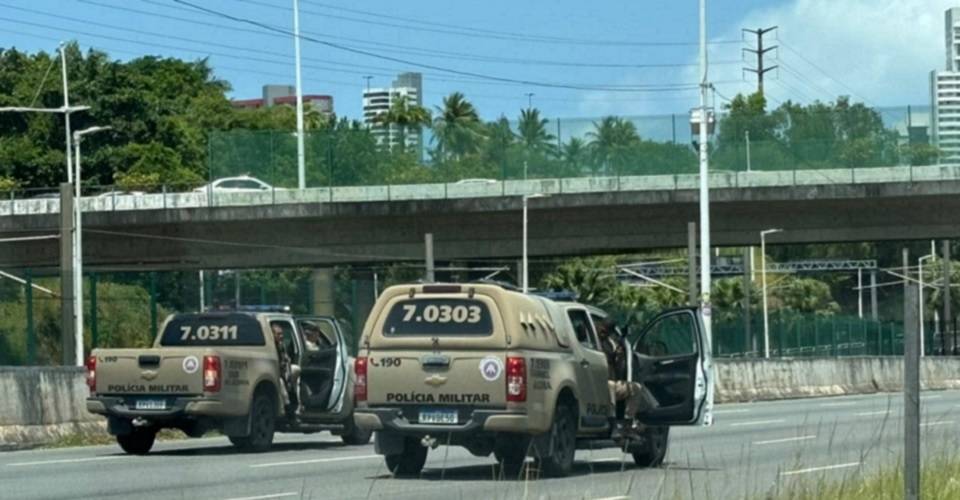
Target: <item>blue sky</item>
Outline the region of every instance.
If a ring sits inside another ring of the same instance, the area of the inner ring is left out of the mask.
[[[461,90],[476,104],[484,118],[515,117],[527,101],[526,93],[533,92],[533,104],[550,117],[594,117],[608,113],[628,115],[683,113],[697,103],[697,91],[685,87],[697,82],[697,0],[597,1],[588,3],[565,0],[387,1],[301,0],[303,34],[360,50],[490,78],[459,75],[366,56],[304,41],[304,93],[333,94],[337,114],[358,118],[365,75],[373,76],[371,86],[388,85],[397,71],[420,70],[424,75],[425,104],[433,108],[451,91]],[[754,87],[753,78],[740,70],[744,64],[740,28],[780,25],[775,43],[784,46],[770,56],[784,68],[769,75],[768,94],[777,101],[827,99],[843,93],[875,105],[926,104],[928,71],[943,65],[943,8],[960,4],[959,0],[709,0],[709,29],[711,41],[712,79],[723,97]],[[0,0],[0,46],[33,51],[55,49],[58,40],[76,40],[84,47],[98,47],[119,60],[149,54],[195,59],[208,56],[218,75],[233,84],[232,98],[258,97],[263,83],[293,83],[293,43],[289,37],[254,26],[195,11],[172,0]],[[288,29],[292,24],[291,0],[184,0],[238,17]],[[579,87],[572,89],[494,81],[498,78]],[[630,87],[630,91],[610,90],[613,86]]]

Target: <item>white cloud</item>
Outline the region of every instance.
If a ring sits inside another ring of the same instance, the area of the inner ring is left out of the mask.
[[[780,27],[776,35],[768,35],[767,42],[780,45],[779,51],[769,54],[785,68],[767,74],[767,93],[770,97],[806,102],[813,99],[832,100],[838,95],[854,94],[854,99],[882,106],[914,104],[929,104],[929,71],[945,67],[944,12],[947,8],[960,6],[960,0],[789,0],[778,5],[745,12],[740,21],[718,33],[711,33],[711,39],[741,39],[741,28]],[[602,100],[623,98],[623,94],[594,92],[586,95],[579,109],[584,115],[619,114],[646,114],[678,111],[697,103],[696,95],[688,100],[629,103],[609,103]],[[751,74],[743,75],[740,65],[711,66],[710,80],[717,82],[718,91],[726,96],[755,89],[755,77]],[[715,61],[739,59],[741,47],[753,47],[753,43],[711,45],[710,58]],[[697,82],[697,69],[693,66],[682,75],[681,81]],[[621,84],[643,82],[640,74],[625,77]],[[723,4],[714,1],[713,9],[723,8]],[[823,71],[817,69],[803,59],[807,59]]]

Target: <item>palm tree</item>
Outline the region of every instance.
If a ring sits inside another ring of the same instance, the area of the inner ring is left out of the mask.
[[[618,117],[608,116],[603,118],[598,122],[594,122],[594,131],[587,133],[591,139],[590,145],[596,164],[606,172],[612,168],[616,173],[632,159],[634,148],[640,144],[640,138],[633,123]]]
[[[484,137],[483,128],[475,107],[459,92],[454,92],[443,99],[443,107],[437,107],[438,116],[433,120],[434,138],[437,156],[441,158],[451,156],[458,159],[465,155],[478,152]]]
[[[431,124],[431,116],[429,110],[421,106],[410,103],[408,96],[402,95],[392,101],[390,108],[385,113],[375,116],[375,122],[387,127],[396,126],[398,130],[399,140],[399,149],[402,153],[406,151],[406,136],[408,128],[415,127],[418,131],[420,126]]]
[[[561,151],[561,157],[568,166],[578,173],[585,162],[589,151],[586,143],[581,138],[573,137],[564,145]]]
[[[545,152],[551,148],[555,137],[547,132],[548,119],[541,118],[539,110],[534,108],[530,108],[522,110],[517,126],[518,130],[517,136],[521,144],[525,146],[528,151],[537,152]]]

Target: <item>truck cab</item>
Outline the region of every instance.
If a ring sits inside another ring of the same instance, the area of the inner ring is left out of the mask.
[[[361,428],[376,431],[376,451],[384,456],[389,469],[396,474],[418,474],[422,468],[429,450],[442,444],[464,447],[476,456],[494,455],[507,475],[517,473],[529,456],[542,473],[558,476],[570,474],[576,448],[619,447],[631,453],[639,465],[658,465],[666,452],[669,425],[707,425],[711,420],[712,391],[709,349],[696,309],[681,309],[663,312],[635,334],[621,339],[629,367],[622,380],[645,392],[650,403],[635,415],[624,415],[624,403],[616,399],[609,361],[597,329],[598,322],[610,322],[602,310],[581,303],[556,301],[491,284],[413,284],[393,286],[382,293],[365,324],[355,365],[356,389],[355,423]],[[615,432],[624,420],[637,434],[627,438]]]
[[[364,444],[371,435],[353,425],[352,363],[344,336],[336,320],[326,316],[295,316],[284,312],[250,309],[241,310],[175,314],[166,319],[152,349],[95,349],[87,360],[88,411],[107,417],[109,431],[127,453],[140,454],[149,452],[158,431],[163,428],[178,428],[193,438],[217,429],[227,436],[235,446],[244,451],[264,451],[270,448],[275,431],[307,433],[327,431],[340,435],[346,444]]]

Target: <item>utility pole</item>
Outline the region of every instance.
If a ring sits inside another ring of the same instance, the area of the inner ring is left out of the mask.
[[[304,133],[303,99],[301,73],[301,47],[299,20],[299,0],[293,0],[293,13],[295,52],[296,103],[297,148],[298,180],[298,188],[303,189],[306,187],[305,182],[305,156]]]
[[[425,268],[426,266],[425,281],[432,284],[435,280],[435,270],[433,242],[433,233],[425,233],[424,237],[425,251]]]
[[[692,307],[697,307],[699,294],[697,284],[697,232],[696,222],[688,222],[688,275],[689,305]]]
[[[768,47],[764,47],[764,35],[778,29],[777,25],[769,28],[761,28],[756,30],[744,29],[741,31],[755,35],[757,39],[756,49],[743,48],[744,51],[755,54],[757,58],[757,64],[755,68],[742,68],[746,71],[757,74],[758,80],[758,92],[762,97],[764,94],[764,74],[779,67],[777,65],[771,66],[765,66],[764,59],[764,55],[769,52],[778,48],[776,45]]]
[[[918,310],[919,302],[919,286],[904,278],[904,466],[904,490],[903,499],[908,500],[917,500],[920,496],[920,398],[920,342]],[[903,252],[904,277],[909,276],[909,251],[904,247]]]
[[[956,338],[955,340],[954,321],[951,309],[951,248],[949,239],[944,239],[942,243],[943,265],[944,278],[943,281],[943,295],[944,299],[943,310],[943,327],[942,332],[944,343],[945,355],[953,355],[955,350]]]
[[[708,128],[710,124],[707,101],[710,84],[708,80],[706,9],[706,0],[699,0],[700,63],[700,117],[701,121],[699,129],[699,204],[700,226],[700,277],[701,315],[706,339],[710,344],[706,352],[712,352],[713,339],[712,329],[711,278],[709,192],[708,168],[709,164],[708,141]]]

